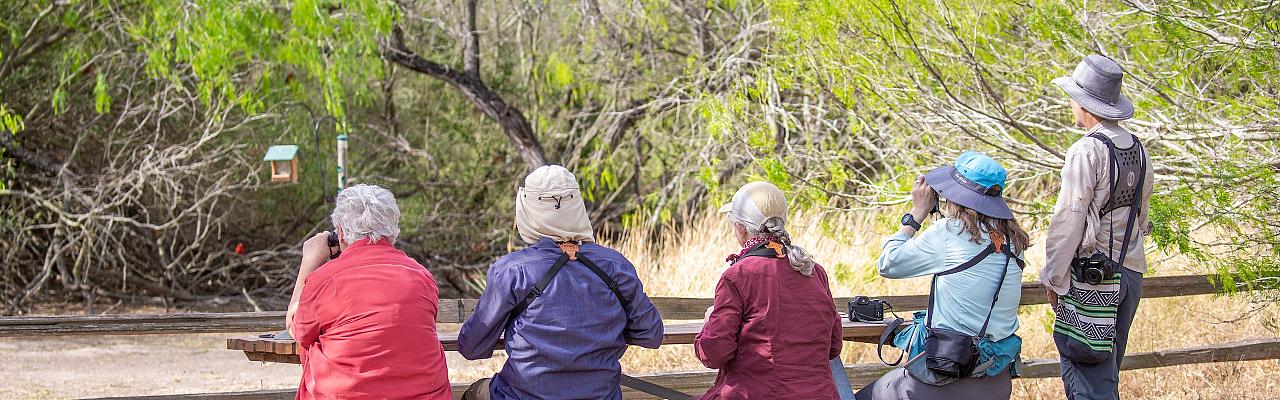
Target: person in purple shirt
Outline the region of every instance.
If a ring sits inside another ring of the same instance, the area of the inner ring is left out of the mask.
[[[531,245],[500,258],[488,270],[486,288],[473,315],[465,322],[458,337],[458,353],[471,360],[491,357],[500,338],[509,357],[498,375],[475,382],[462,397],[468,399],[621,399],[621,358],[629,344],[657,349],[664,337],[660,314],[646,295],[634,267],[622,254],[593,242],[592,230],[575,176],[560,165],[540,167],[527,177],[516,198],[516,224],[522,240]],[[560,268],[555,274],[546,274],[559,264]],[[535,286],[544,287],[538,295]]]

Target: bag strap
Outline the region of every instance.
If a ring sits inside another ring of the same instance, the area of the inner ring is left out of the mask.
[[[980,330],[977,336],[980,339],[985,337],[991,317],[994,311],[994,307],[998,301],[1001,290],[1006,277],[1006,276],[1010,262],[1013,259],[1008,252],[1004,252],[1006,256],[1006,261],[1002,270],[988,313]]]
[[[932,279],[931,287],[927,309],[926,328],[932,328],[932,320],[937,281],[940,276],[948,275],[960,272],[968,269],[974,266],[995,252],[995,246],[992,244],[983,249],[980,253],[964,263],[954,268],[935,274]]]
[[[1020,269],[1025,269],[1025,261],[1017,257],[1013,248],[1007,243],[1004,235],[998,232],[989,233],[992,242],[978,254],[966,262],[954,268],[935,274],[932,279],[926,321],[926,328],[932,328],[932,321],[934,301],[937,281],[940,276],[957,273],[969,269],[993,254],[1000,253],[1006,255],[1006,261],[1000,275],[997,287],[987,315],[982,327],[979,332],[978,337],[984,337],[996,303],[1005,280],[1010,262],[1015,260]]]
[[[534,299],[541,296],[554,278],[571,258],[580,262],[595,274],[610,290],[615,296],[625,311],[627,302],[618,286],[617,282],[613,279],[596,264],[581,253],[577,251],[577,246],[568,247],[562,244],[562,248],[565,252],[558,258],[551,268],[546,271],[521,301],[514,307],[509,315],[508,320],[511,321],[524,312]]]
[[[903,318],[898,317],[888,323],[884,331],[883,331],[877,344],[877,354],[883,364],[890,366],[896,366],[900,364],[906,353],[905,349],[901,352],[898,358],[892,363],[887,362],[883,356],[883,347],[889,339],[905,321]]]

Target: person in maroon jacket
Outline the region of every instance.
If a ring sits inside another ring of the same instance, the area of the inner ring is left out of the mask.
[[[732,264],[723,274],[716,288],[714,305],[708,309],[706,324],[695,340],[696,355],[705,366],[719,370],[715,383],[700,399],[839,399],[828,361],[840,355],[842,334],[841,322],[832,300],[826,273],[805,250],[791,244],[791,238],[785,227],[787,211],[785,195],[775,186],[766,182],[752,182],[737,190],[730,203],[720,209],[731,221],[742,250],[726,260]]]

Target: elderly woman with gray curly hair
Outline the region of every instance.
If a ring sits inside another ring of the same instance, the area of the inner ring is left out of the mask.
[[[370,185],[357,185],[340,191],[331,218],[335,227],[340,255],[331,254],[330,232],[321,232],[303,243],[301,267],[286,317],[287,329],[301,348],[302,377],[297,394],[298,399],[341,398],[452,399],[451,390],[442,346],[437,336],[438,287],[432,274],[393,245],[399,233],[400,212],[392,194],[386,189]]]
[[[781,190],[768,182],[752,182],[742,187],[720,211],[728,216],[742,250],[727,259],[732,264],[722,275],[716,288],[713,307],[709,310],[704,328],[695,338],[696,355],[706,367],[719,369],[715,384],[700,399],[839,399],[828,361],[840,355],[843,327],[833,302],[826,273],[807,251],[793,244],[785,225],[787,220],[786,198]]]

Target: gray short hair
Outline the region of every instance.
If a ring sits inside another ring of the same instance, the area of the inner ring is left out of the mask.
[[[360,184],[341,190],[335,200],[335,207],[331,217],[333,225],[342,229],[342,240],[349,244],[368,238],[372,243],[384,239],[394,241],[400,233],[398,223],[401,214],[394,197],[391,192],[386,189],[373,185]]]

